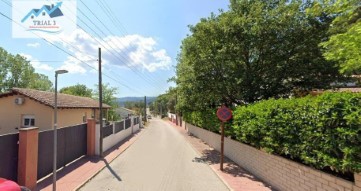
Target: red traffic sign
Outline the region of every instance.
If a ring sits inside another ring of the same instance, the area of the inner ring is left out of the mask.
[[[219,119],[220,120],[224,122],[225,122],[231,119],[232,117],[232,111],[228,108],[225,106],[223,106],[217,110],[217,116]]]

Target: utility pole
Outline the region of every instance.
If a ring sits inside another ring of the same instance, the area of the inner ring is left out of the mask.
[[[100,57],[98,58],[99,64],[99,111],[100,109],[99,113],[100,129],[99,147],[99,153],[102,158],[103,154],[103,113],[102,108],[103,110],[102,103],[102,75],[101,58],[101,48],[99,48],[98,56]]]
[[[161,112],[160,105],[158,105],[158,114],[162,115],[161,114]],[[161,119],[161,116],[160,117]]]
[[[144,121],[146,122],[147,121],[147,117],[146,108],[147,110],[146,96],[144,96],[144,106],[145,104],[144,109]]]
[[[160,109],[161,119],[163,114],[162,109],[162,102],[160,106]]]
[[[177,96],[177,92],[176,92],[175,106],[174,105],[175,115],[176,115],[176,124],[178,126],[178,113],[177,114],[176,105],[177,105],[177,97],[179,97]],[[176,90],[177,91],[177,90]]]

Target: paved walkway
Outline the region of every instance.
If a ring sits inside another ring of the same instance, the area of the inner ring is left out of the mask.
[[[170,122],[167,122],[171,125],[181,133],[186,139],[199,153],[202,156],[194,159],[198,162],[208,164],[217,174],[228,186],[231,190],[238,191],[269,191],[274,190],[268,185],[262,182],[258,179],[243,169],[238,165],[226,157],[224,159],[224,171],[220,171],[220,153],[212,148],[201,140],[196,137],[189,135],[187,131],[183,128],[176,125]]]
[[[166,191],[170,190],[175,191],[179,190],[190,191],[200,191],[204,190],[209,191],[225,191],[229,189],[223,182],[206,163],[201,163],[197,161],[200,156],[176,129],[166,122],[159,119],[152,119],[142,136],[130,147],[109,165],[109,167],[104,169],[85,185],[81,190],[89,191],[94,190],[104,191],[105,190],[124,190]]]
[[[105,157],[102,159],[98,157],[91,158],[87,157],[82,158],[58,171],[57,176],[57,190],[62,191],[70,191],[75,190],[85,183],[103,168],[108,167],[110,162],[112,161],[119,155],[123,152],[141,136],[143,129],[139,131],[115,146],[105,153]],[[52,191],[52,176],[49,177],[39,182],[35,191],[41,190],[44,191]]]

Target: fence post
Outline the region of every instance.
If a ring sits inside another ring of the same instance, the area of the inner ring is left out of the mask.
[[[18,166],[18,184],[26,187],[32,190],[36,188],[37,182],[37,177],[38,155],[38,140],[39,132],[38,134],[39,127],[32,127],[30,128],[19,128],[19,143]]]
[[[115,134],[115,122],[112,122],[112,134]]]
[[[95,125],[96,127],[96,123],[95,119],[87,119],[87,155],[90,156],[94,156],[95,154],[95,143],[96,139],[95,134],[96,134],[96,130]]]
[[[354,173],[354,177],[355,185],[359,188],[361,188],[361,173]]]
[[[131,131],[132,135],[133,133],[134,120],[134,116],[131,116],[131,122],[130,120],[131,124],[131,129],[132,127]]]

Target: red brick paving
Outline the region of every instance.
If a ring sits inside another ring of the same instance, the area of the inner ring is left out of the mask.
[[[224,171],[221,171],[219,162],[220,158],[220,153],[212,148],[197,137],[191,136],[188,133],[183,127],[177,126],[174,123],[168,122],[179,131],[201,156],[201,157],[196,159],[196,162],[201,162],[208,163],[213,170],[223,181],[231,190],[238,191],[270,191],[274,190],[268,185],[264,183],[243,169],[238,165],[226,157],[224,159]]]
[[[112,161],[123,152],[141,136],[142,132],[143,131],[139,131],[116,145],[105,153],[105,158],[95,157],[84,157],[68,165],[62,169],[57,171],[57,190],[64,191],[69,191],[76,190],[79,188],[95,175],[108,164]],[[37,187],[35,191],[52,191],[52,176],[50,176],[45,179],[37,183]]]

